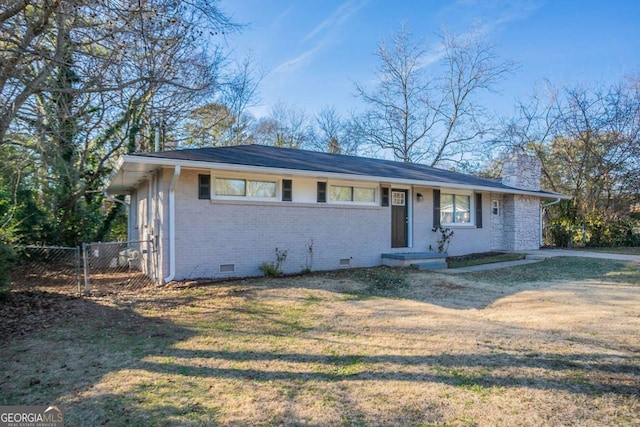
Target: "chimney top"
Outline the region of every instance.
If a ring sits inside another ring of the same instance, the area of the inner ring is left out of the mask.
[[[504,161],[502,172],[502,184],[519,189],[536,191],[540,190],[541,168],[540,160],[536,157],[528,155],[522,150],[518,150],[510,153]]]

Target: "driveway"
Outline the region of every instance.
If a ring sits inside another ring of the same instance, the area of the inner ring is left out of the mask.
[[[545,258],[561,256],[585,257],[592,258],[607,259],[625,261],[631,261],[640,262],[640,256],[638,255],[619,254],[578,250],[558,249],[543,249],[536,251],[527,251],[526,254],[528,259]]]
[[[449,269],[438,270],[438,272],[451,274],[455,274],[480,271],[497,269],[535,263],[551,257],[583,257],[603,259],[608,259],[622,261],[628,261],[640,263],[640,255],[619,254],[576,250],[554,249],[544,249],[536,251],[526,251],[526,259],[521,260],[495,263],[473,266]]]

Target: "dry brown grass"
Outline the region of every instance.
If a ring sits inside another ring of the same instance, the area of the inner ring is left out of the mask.
[[[257,279],[202,286],[174,286],[149,292],[80,299],[44,294],[64,307],[66,315],[42,328],[6,340],[1,347],[0,401],[6,404],[59,404],[66,412],[67,425],[199,426],[218,425],[390,425],[511,426],[570,425],[603,426],[640,424],[640,287],[636,265],[608,262],[606,269],[579,280],[514,280],[505,270],[503,282],[496,281],[496,274],[451,276],[421,272],[408,274],[409,287],[377,293],[355,278],[367,277],[346,272],[277,279]],[[553,261],[526,267],[533,269],[553,269]],[[585,263],[584,271],[594,260],[575,260],[571,263]]]

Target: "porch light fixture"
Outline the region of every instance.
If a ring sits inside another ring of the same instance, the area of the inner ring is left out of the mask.
[[[420,202],[422,201],[424,197],[423,196],[421,193],[417,193],[416,196],[417,196],[417,200]]]

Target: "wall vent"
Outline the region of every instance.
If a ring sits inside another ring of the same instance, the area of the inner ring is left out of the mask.
[[[220,264],[219,269],[220,269],[220,273],[231,273],[235,272],[235,264]]]
[[[349,258],[344,258],[339,260],[339,265],[342,267],[347,267],[351,265],[351,259]]]

